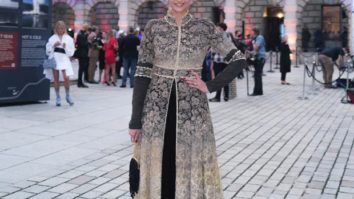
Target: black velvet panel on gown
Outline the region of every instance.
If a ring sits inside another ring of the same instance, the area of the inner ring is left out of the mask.
[[[175,199],[175,192],[176,170],[176,164],[175,166],[176,158],[176,94],[175,81],[172,87],[170,98],[168,111],[167,116],[165,133],[164,140],[163,157],[162,166],[161,195],[161,199]]]

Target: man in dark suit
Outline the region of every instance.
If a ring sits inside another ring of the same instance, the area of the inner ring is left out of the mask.
[[[119,44],[119,47],[122,48],[123,54],[123,59],[124,73],[121,87],[123,88],[126,87],[127,78],[129,73],[130,83],[130,87],[133,88],[134,86],[134,76],[135,74],[138,57],[138,52],[137,48],[140,44],[140,39],[136,36],[134,28],[130,27],[128,35],[122,40],[121,44]]]
[[[79,33],[77,37],[76,46],[77,49],[76,50],[75,56],[78,58],[79,62],[78,81],[77,86],[80,88],[88,88],[88,86],[83,83],[83,74],[85,79],[88,83],[88,70],[89,60],[88,53],[89,49],[88,36],[88,30],[89,26],[86,24],[84,24],[82,29]]]

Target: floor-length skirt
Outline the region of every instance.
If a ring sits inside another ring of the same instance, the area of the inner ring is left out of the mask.
[[[175,166],[176,158],[176,94],[175,83],[173,83],[170,98],[168,110],[164,140],[163,154],[162,167],[161,193],[161,199],[174,199],[175,195],[176,165]]]

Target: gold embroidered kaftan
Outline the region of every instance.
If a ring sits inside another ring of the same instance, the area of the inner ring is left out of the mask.
[[[206,94],[189,86],[181,80],[181,77],[189,76],[190,70],[200,73],[205,55],[210,47],[224,55],[229,65],[221,75],[207,83],[209,91],[213,92],[232,80],[242,69],[245,64],[244,56],[233,44],[230,40],[217,31],[215,26],[207,20],[195,18],[188,13],[183,19],[181,26],[177,26],[174,18],[170,16],[150,21],[145,28],[145,36],[141,44],[136,75],[136,80],[133,97],[133,113],[129,128],[141,128],[141,134],[139,142],[140,148],[139,160],[140,164],[140,177],[139,190],[135,198],[140,199],[159,199],[161,195],[161,175],[164,134],[170,94],[172,85],[176,86],[176,190],[175,199],[223,199],[222,189],[217,161],[215,141]]]

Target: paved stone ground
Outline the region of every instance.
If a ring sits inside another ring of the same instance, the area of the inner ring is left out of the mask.
[[[224,190],[225,198],[312,198],[336,198],[345,199],[354,198],[354,105],[339,103],[344,91],[340,89],[322,89],[318,84],[316,94],[306,93],[310,100],[297,100],[301,93],[303,68],[294,68],[288,78],[292,85],[280,85],[280,73],[266,73],[264,80],[264,97],[246,97],[246,80],[238,80],[238,97],[233,101],[210,104],[215,130],[218,157]],[[127,125],[130,113],[131,90],[92,84],[89,89],[79,89],[73,86],[72,91],[76,103],[73,108],[64,103],[62,107],[55,107],[53,100],[48,103],[19,106],[0,107],[0,198],[13,199],[31,198],[36,199],[60,198],[64,199],[77,198],[130,198],[128,191],[128,165],[131,155],[131,147],[127,133]],[[311,82],[308,81],[306,88],[311,89]]]

